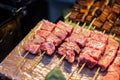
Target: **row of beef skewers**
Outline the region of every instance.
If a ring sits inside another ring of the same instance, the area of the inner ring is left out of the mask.
[[[80,65],[86,63],[86,64],[89,68],[93,68],[96,64],[97,65],[101,66],[101,70],[104,71],[105,71],[112,62],[116,55],[116,53],[118,49],[118,44],[113,38],[109,37],[106,35],[100,32],[96,31],[92,31],[84,29],[79,26],[73,28],[73,26],[67,24],[61,21],[59,21],[56,25],[52,23],[45,20],[42,21],[42,25],[40,29],[41,30],[37,30],[36,34],[35,34],[33,39],[29,41],[23,46],[26,51],[28,51],[33,54],[37,54],[41,53],[41,49],[44,53],[44,50],[46,54],[51,55],[55,52],[56,48],[58,47],[57,53],[61,55],[65,55],[66,60],[71,63],[73,63],[75,59],[75,56],[79,56],[78,59],[78,61]],[[108,62],[107,64],[104,62]],[[61,45],[60,46],[60,47],[57,46]],[[112,54],[109,54],[110,53]]]
[[[70,16],[69,17],[70,20],[82,22],[86,22],[88,24],[95,18],[97,18],[93,24],[93,26],[97,26],[95,27],[101,30],[105,30],[107,32],[116,33],[114,34],[118,35],[120,34],[119,29],[120,31],[120,26],[119,26],[120,24],[119,22],[120,18],[119,20],[120,10],[120,5],[119,0],[77,0],[77,1],[73,6],[73,8]],[[93,2],[92,4],[94,5],[91,5],[91,3],[92,1]],[[90,6],[89,10],[87,7],[89,7]]]

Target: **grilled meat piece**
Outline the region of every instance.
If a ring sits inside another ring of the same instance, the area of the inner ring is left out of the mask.
[[[112,9],[112,11],[118,14],[120,13],[120,5],[115,3],[114,2]]]
[[[104,30],[107,32],[110,32],[111,29],[113,25],[114,24],[108,21],[105,21],[105,22],[102,28]]]
[[[92,25],[98,28],[101,28],[103,24],[103,22],[98,19],[96,19],[93,23]]]
[[[111,32],[117,34],[115,35],[120,35],[120,26],[114,26],[116,27],[112,28]]]

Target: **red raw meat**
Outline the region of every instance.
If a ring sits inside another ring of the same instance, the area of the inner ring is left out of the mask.
[[[73,29],[73,26],[70,25],[65,23],[66,22],[61,21],[60,20],[57,24],[59,28],[66,31],[67,31],[70,35]]]
[[[68,62],[73,63],[75,59],[75,54],[73,50],[69,49],[67,49],[61,46],[61,47],[58,48],[58,54],[62,55],[66,55],[66,57],[65,57]]]
[[[40,46],[41,45],[36,44],[31,41],[29,41],[22,47],[27,51],[28,51],[33,54],[36,54],[41,53]]]
[[[106,44],[102,42],[99,42],[95,40],[90,40],[86,45],[87,47],[91,47],[92,48],[101,50],[103,52],[105,48]]]
[[[79,54],[81,50],[80,49],[78,45],[74,42],[64,42],[61,46],[67,49],[73,50],[74,51],[78,54]]]
[[[53,34],[54,34],[59,38],[62,40],[64,40],[67,36],[68,35],[66,31],[59,29],[61,28],[56,27],[53,32]]]
[[[62,47],[59,47],[58,50],[58,54],[62,55],[66,54],[66,48]]]
[[[107,69],[107,68],[111,63],[114,59],[116,55],[117,51],[119,45],[118,42],[117,43],[114,39],[110,38],[108,40],[108,45],[106,47],[104,54],[99,61],[98,64],[101,68],[101,71],[103,71]]]
[[[43,20],[43,21],[42,25],[40,29],[50,31],[50,32],[54,29],[56,25],[51,22],[47,21],[48,20]]]
[[[101,68],[101,71],[105,71],[114,59],[115,56],[109,56],[105,55],[107,56],[103,56],[98,63],[98,64]]]
[[[82,28],[79,26],[78,26],[74,28],[72,33],[79,34],[82,32]]]
[[[70,42],[71,41],[72,42],[76,42],[80,47],[84,47],[87,40],[87,38],[85,36],[72,33],[70,37],[66,38],[65,41]]]
[[[94,49],[89,47],[85,47],[82,52],[83,54],[87,54],[92,57],[96,60],[98,61],[100,59],[102,52],[99,50]]]
[[[111,63],[113,64],[109,66],[108,71],[109,72],[118,72],[116,73],[120,74],[120,64],[116,65],[118,64]]]
[[[50,31],[42,30],[38,30],[35,35],[38,35],[46,39],[51,33]]]
[[[63,41],[57,37],[57,36],[52,33],[47,37],[46,41],[51,42],[56,46],[57,46]]]
[[[91,33],[91,37],[90,38],[94,40],[99,41],[105,43],[107,43],[108,38],[109,37],[101,32],[95,31],[94,31]]]
[[[80,53],[79,58],[78,56],[78,61],[80,65],[84,63],[86,63],[88,67],[89,68],[93,68],[97,63],[97,61],[95,60],[87,54]]]
[[[46,41],[45,40],[43,37],[42,37],[38,35],[35,35],[33,40],[31,41],[36,44],[40,44]]]
[[[67,49],[66,52],[66,57],[65,57],[68,62],[73,63],[75,59],[75,54],[73,50]]]
[[[51,42],[43,42],[45,43],[41,44],[40,48],[41,50],[46,52],[46,54],[51,55],[54,53],[55,49],[55,47],[53,43]]]
[[[101,80],[120,80],[120,77],[118,73],[114,72],[108,72],[106,75],[101,78]]]
[[[118,50],[117,55],[112,64],[109,66],[108,71],[111,71],[116,72],[120,74],[120,50]]]

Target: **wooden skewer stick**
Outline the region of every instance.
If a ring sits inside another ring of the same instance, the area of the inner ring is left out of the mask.
[[[90,29],[93,23],[96,19],[97,18],[94,18],[88,28],[89,29]]]
[[[100,69],[100,67],[98,67],[97,71],[96,71],[94,76],[93,76],[92,80],[96,80],[97,77],[99,73]]]
[[[64,18],[65,19],[66,19],[70,16],[71,12],[67,14]]]
[[[99,66],[95,74],[92,79],[93,80],[95,80],[97,77],[100,70],[100,68]],[[114,38],[116,34],[113,34],[113,36]],[[103,33],[107,32],[105,31],[104,29]]]
[[[68,80],[69,80],[78,67],[80,65],[77,65],[74,71],[73,69],[73,73],[72,71],[67,79]],[[76,26],[77,26],[81,23],[79,21]],[[86,24],[85,22],[84,27]]]
[[[82,26],[83,29],[86,25],[86,24],[85,22]]]
[[[69,76],[66,80],[69,80],[72,76],[75,71],[76,71],[79,66],[78,63],[76,67],[73,71],[74,72],[71,72]]]
[[[26,53],[20,61],[18,62],[17,67],[19,67],[22,62],[23,62],[25,58],[29,53],[29,51],[26,52]],[[42,24],[40,21],[40,26],[41,28]]]
[[[28,70],[33,70],[35,67],[39,62],[39,60],[40,62],[42,58],[45,53],[46,52],[43,52],[32,65]]]
[[[76,80],[78,76],[85,66],[86,64],[85,62],[78,71],[76,75],[75,80]]]
[[[65,57],[67,55],[63,55],[59,61],[58,61],[56,66],[59,66]]]
[[[86,64],[85,62],[78,71],[76,76],[75,79],[76,80],[77,79],[77,75],[82,71]],[[96,19],[97,18],[94,18],[88,28],[89,29],[90,29],[93,23]],[[82,27],[83,27],[87,24],[85,22]]]
[[[22,59],[18,62],[17,67],[21,66],[20,65],[24,60],[29,53],[28,50],[25,55],[24,54],[24,58],[23,56]]]

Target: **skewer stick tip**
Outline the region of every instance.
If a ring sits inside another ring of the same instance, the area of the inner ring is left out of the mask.
[[[70,16],[71,12],[67,14],[64,18],[65,19],[66,19]]]
[[[39,62],[39,60],[40,62],[42,58],[45,53],[44,51],[37,59],[33,64],[28,70],[30,70],[34,68]]]
[[[100,67],[98,67],[97,71],[96,71],[94,76],[93,76],[92,80],[96,80],[97,77],[100,70]]]
[[[18,63],[17,66],[18,67],[22,62],[29,53],[30,52],[26,52],[26,53]]]
[[[59,61],[58,61],[56,66],[59,66],[61,62],[62,62],[66,55],[63,55]]]

